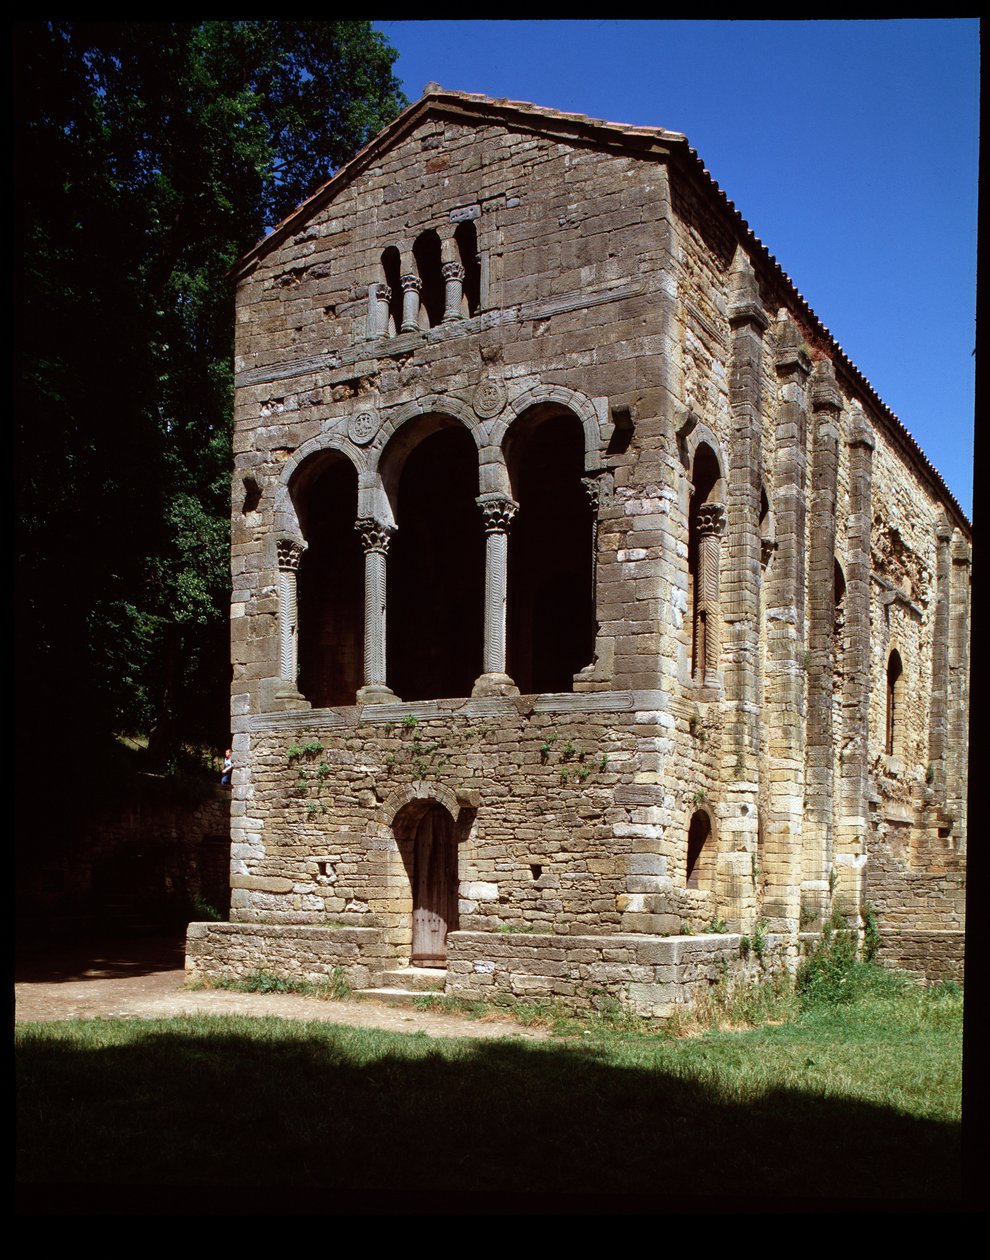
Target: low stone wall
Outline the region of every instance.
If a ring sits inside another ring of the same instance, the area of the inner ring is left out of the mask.
[[[877,961],[886,966],[900,968],[928,981],[949,980],[962,983],[964,979],[965,933],[960,931],[887,930],[882,934]]]
[[[460,931],[449,934],[446,993],[474,1000],[495,1000],[508,997],[524,1000],[561,1000],[574,1009],[604,1009],[617,1000],[622,1008],[643,1016],[666,1017],[691,1005],[699,987],[717,982],[725,973],[741,973],[746,969],[740,957],[740,936],[735,934],[660,937],[643,935],[569,936],[526,934],[494,934]]]
[[[288,980],[304,980],[316,983],[332,978],[339,968],[351,988],[364,988],[372,984],[386,965],[387,947],[378,928],[346,928],[258,924],[201,922],[189,924],[186,941],[186,976],[188,980],[211,979],[243,979],[258,971]]]
[[[892,932],[921,934],[962,932],[965,927],[966,892],[964,855],[956,851],[933,852],[927,848],[914,855],[912,867],[888,845],[878,844],[872,848],[865,878],[864,899],[872,905],[882,934]]]

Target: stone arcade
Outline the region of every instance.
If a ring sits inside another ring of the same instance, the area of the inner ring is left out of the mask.
[[[931,976],[961,976],[965,835],[970,526],[940,477],[710,177],[682,135],[432,89],[242,260],[238,269],[233,537],[231,923],[190,926],[187,964],[194,974],[265,972],[317,979],[340,967],[353,986],[432,985],[469,997],[548,997],[664,1015],[742,957],[741,936],[764,938],[785,962],[836,908],[854,925],[874,906],[887,957]]]

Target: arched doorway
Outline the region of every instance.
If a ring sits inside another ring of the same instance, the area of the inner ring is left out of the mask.
[[[458,891],[457,846],[454,820],[449,811],[436,801],[415,800],[409,803],[396,815],[393,826],[410,881],[412,897],[412,929],[411,962],[414,966],[443,967],[446,962],[446,935],[458,927]]]

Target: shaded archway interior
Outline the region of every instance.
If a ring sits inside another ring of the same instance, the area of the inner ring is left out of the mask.
[[[584,432],[574,414],[539,406],[521,416],[510,428],[504,446],[513,495],[520,507],[508,535],[508,671],[523,693],[573,691],[573,676],[592,661],[596,630],[593,596],[592,511],[582,483],[584,468]]]
[[[299,692],[314,706],[353,705],[362,676],[363,644],[364,556],[355,528],[357,505],[357,475],[354,466],[344,456],[328,451],[307,461],[296,474],[290,488],[302,532],[308,544],[300,563],[298,577],[298,625]]]
[[[478,458],[476,445],[467,430],[448,417],[424,416],[404,426],[383,458],[383,480],[393,502],[397,529],[388,552],[387,679],[395,694],[409,701],[469,695],[482,669],[485,554],[483,522],[476,500],[478,493]]]

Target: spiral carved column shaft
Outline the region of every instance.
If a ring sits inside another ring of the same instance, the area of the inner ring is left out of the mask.
[[[357,520],[355,527],[360,536],[365,555],[364,588],[364,686],[369,687],[384,687],[386,674],[386,554],[394,527],[370,518]]]
[[[303,549],[299,543],[291,540],[284,540],[277,543],[278,577],[279,672],[281,680],[295,684],[298,674],[298,621],[297,598],[297,574]]]

